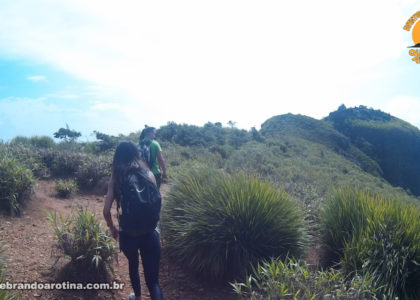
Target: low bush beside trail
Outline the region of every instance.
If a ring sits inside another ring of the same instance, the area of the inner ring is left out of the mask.
[[[75,176],[77,183],[81,190],[88,191],[93,189],[97,185],[105,178],[110,177],[111,173],[112,155],[101,155],[97,156],[89,155],[82,163],[75,172]]]
[[[357,189],[342,189],[336,191],[332,197],[328,200],[321,214],[321,226],[323,234],[323,241],[335,259],[331,262],[338,262],[347,273],[371,274],[378,291],[377,296],[387,295],[387,299],[420,299],[420,210],[418,206],[396,199],[392,199],[376,195]]]
[[[6,211],[8,213],[12,213],[19,214],[20,209],[25,200],[28,198],[35,181],[34,177],[31,171],[22,165],[13,158],[4,153],[0,153],[0,210]]]
[[[78,187],[75,181],[71,179],[66,180],[62,179],[59,179],[54,182],[54,187],[56,191],[58,197],[63,198],[69,198],[75,194],[78,190]]]
[[[253,270],[252,274],[246,277],[244,282],[236,282],[231,284],[241,299],[262,300],[301,300],[350,299],[355,300],[376,299],[375,295],[377,291],[373,283],[373,276],[367,275],[362,276],[358,275],[352,276],[347,276],[342,272],[332,269],[320,271],[315,271],[311,270],[308,264],[303,261],[286,258],[285,260],[273,259],[269,261],[263,261]]]
[[[101,227],[101,223],[94,213],[86,208],[78,207],[77,215],[72,214],[65,217],[59,214],[58,218],[54,212],[49,212],[48,219],[54,230],[56,239],[55,247],[61,251],[61,256],[58,257],[66,256],[70,257],[72,263],[76,265],[83,270],[95,273],[95,271],[101,270],[106,265],[112,272],[112,257],[116,252],[116,247],[112,239]]]
[[[290,200],[286,193],[276,190],[267,182],[245,175],[229,176],[220,171],[209,168],[192,168],[178,175],[167,196],[167,200],[163,208],[162,221],[162,232],[166,248],[171,255],[197,273],[216,279],[234,278],[243,275],[250,269],[251,265],[256,264],[259,260],[271,257],[284,257],[288,255],[298,257],[304,252],[306,231],[303,215],[294,201]]]

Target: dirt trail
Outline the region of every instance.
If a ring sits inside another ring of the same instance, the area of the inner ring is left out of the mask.
[[[60,199],[55,197],[53,183],[49,181],[39,181],[35,189],[35,194],[24,209],[22,217],[18,218],[14,217],[0,216],[0,235],[6,247],[6,256],[8,267],[6,279],[11,283],[32,282],[52,283],[57,281],[57,274],[67,261],[63,258],[51,269],[55,259],[52,255],[52,246],[54,242],[54,232],[47,220],[47,211],[60,212],[64,215],[75,212],[78,204],[88,208],[96,213],[96,216],[102,220],[103,196],[87,195],[78,195],[71,199]],[[216,299],[226,300],[237,299],[229,286],[214,286],[198,280],[168,258],[163,244],[163,252],[160,271],[160,282],[166,300],[192,300],[201,299],[205,300]],[[114,263],[115,272],[113,281],[124,283],[123,290],[107,291],[102,290],[90,292],[82,291],[34,290],[21,291],[21,299],[74,300],[125,299],[132,291],[129,279],[127,261],[123,254],[118,253],[118,263]],[[141,273],[143,299],[150,299],[144,281],[143,273]],[[115,214],[115,206],[112,213]]]

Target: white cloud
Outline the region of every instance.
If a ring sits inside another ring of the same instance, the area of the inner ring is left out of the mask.
[[[27,77],[27,79],[34,82],[45,81],[46,81],[47,77],[46,79],[46,76],[40,75],[33,75],[35,76],[31,76]]]
[[[17,0],[0,4],[0,52],[10,57],[49,64],[92,83],[91,96],[98,100],[102,96],[101,104],[96,102],[90,107],[93,111],[83,113],[100,120],[100,113],[113,109],[121,115],[120,126],[142,126],[142,121],[161,124],[171,120],[182,123],[203,124],[208,121],[235,121],[242,127],[258,126],[269,117],[283,113],[300,113],[319,118],[338,107],[345,100],[347,104],[357,102],[348,95],[363,81],[393,73],[393,68],[377,73],[375,66],[399,57],[405,51],[407,37],[401,28],[413,12],[411,0],[357,0],[349,2],[331,0],[309,1],[267,1],[259,2],[244,0],[203,2],[194,0],[153,2],[126,1],[120,2],[68,0],[64,1],[39,0],[33,1]]]
[[[393,115],[406,121],[410,123],[420,129],[420,97],[406,96],[397,96],[389,101],[386,105],[386,111],[390,112]]]

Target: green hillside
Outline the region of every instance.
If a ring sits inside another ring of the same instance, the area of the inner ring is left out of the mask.
[[[337,153],[342,155],[359,166],[364,170],[374,175],[382,175],[382,171],[376,161],[370,158],[351,143],[350,139],[333,128],[329,123],[311,118],[306,116],[287,114],[286,115],[276,116],[271,118],[262,124],[261,129],[262,135],[275,137],[288,136],[294,136],[302,138],[310,142],[316,143],[327,147]]]
[[[215,167],[231,174],[243,172],[270,180],[277,188],[282,188],[293,197],[312,207],[318,207],[334,188],[352,186],[356,186],[380,193],[417,201],[415,197],[408,194],[405,188],[409,187],[412,192],[417,194],[416,183],[420,178],[418,164],[414,159],[415,153],[420,144],[419,134],[416,128],[402,121],[380,112],[363,109],[341,109],[324,120],[317,120],[306,116],[289,114],[272,117],[263,123],[259,131],[253,128],[249,131],[236,128],[231,124],[226,128],[220,123],[207,122],[204,126],[170,123],[157,129],[157,140],[161,143],[167,163],[169,175],[172,178],[195,165],[201,165]],[[126,139],[138,141],[140,131],[126,136],[111,136],[103,133],[95,132],[99,141],[84,143],[66,141],[56,143],[47,137],[17,137],[9,143],[2,143],[0,151],[14,157],[32,170],[36,176],[55,176],[74,177],[82,189],[87,190],[103,180],[111,170],[109,164],[112,159],[112,153],[119,141]],[[395,155],[389,162],[386,155]],[[358,117],[349,118],[350,113]],[[381,152],[374,149],[386,149]]]
[[[375,160],[383,172],[383,177],[389,182],[395,186],[399,186],[418,196],[420,195],[420,160],[418,159],[420,152],[420,131],[415,127],[404,121],[378,110],[369,109],[363,106],[356,108],[346,108],[342,106],[336,111],[331,113],[325,120],[329,122],[332,126],[350,139],[351,143],[357,147],[372,159]]]
[[[398,294],[403,299],[417,299],[420,294],[420,276],[419,199],[419,165],[414,158],[420,149],[420,134],[418,129],[407,123],[382,112],[363,107],[348,109],[343,106],[323,120],[317,120],[306,116],[287,114],[272,117],[263,123],[259,131],[254,128],[248,131],[235,128],[233,121],[226,128],[220,123],[206,123],[203,127],[171,122],[157,130],[157,139],[162,147],[168,171],[169,183],[165,188],[165,203],[162,218],[162,232],[166,234],[164,246],[183,267],[213,278],[230,278],[249,271],[252,263],[263,263],[246,282],[233,284],[237,292],[256,289],[261,295],[274,293],[272,299],[293,299],[276,297],[279,293],[299,299],[319,299],[327,295],[347,295],[342,299],[372,299],[373,295],[394,299]],[[140,131],[129,135],[112,136],[96,131],[97,141],[80,143],[74,138],[66,138],[58,144],[49,137],[17,137],[8,143],[0,142],[0,210],[19,215],[37,178],[54,180],[56,193],[77,185],[81,192],[105,194],[110,174],[113,154],[118,142],[128,139],[138,143]],[[339,262],[332,271],[312,270],[319,262],[331,265]],[[271,262],[259,260],[287,255]]]
[[[185,125],[179,125],[172,123],[158,129],[158,137],[163,143],[167,158],[169,169],[174,173],[182,172],[184,167],[199,164],[215,166],[233,174],[241,171],[250,174],[269,179],[272,183],[307,205],[317,208],[334,188],[352,186],[356,186],[380,193],[416,201],[417,199],[408,195],[402,188],[394,187],[381,177],[382,171],[378,163],[352,144],[350,139],[333,128],[330,123],[303,116],[287,114],[271,118],[263,123],[259,132],[254,129],[248,132],[234,128],[215,126],[210,123],[203,127]]]

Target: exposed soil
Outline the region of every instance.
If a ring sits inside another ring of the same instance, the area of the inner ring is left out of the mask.
[[[75,212],[78,204],[88,208],[96,213],[97,217],[102,219],[102,210],[105,196],[87,195],[78,195],[70,199],[60,199],[54,196],[53,182],[47,181],[39,181],[35,189],[35,193],[24,209],[21,217],[0,216],[0,235],[6,247],[5,255],[8,265],[7,269],[6,280],[11,283],[36,282],[43,283],[62,282],[63,273],[75,277],[84,275],[77,274],[77,270],[69,268],[67,259],[61,259],[55,264],[57,252],[53,251],[54,237],[53,229],[47,220],[47,211],[59,212],[64,215]],[[198,279],[166,256],[164,243],[160,269],[160,282],[165,298],[170,300],[175,299],[190,300],[201,299],[205,300],[216,299],[238,299],[229,285],[218,286]],[[56,299],[73,300],[126,299],[128,294],[132,292],[128,274],[128,266],[127,261],[123,254],[119,253],[114,265],[115,272],[110,280],[124,284],[123,289],[111,291],[101,290],[92,291],[60,290],[26,290],[20,291],[21,299]],[[144,277],[141,273],[143,299],[150,299],[144,281]]]

